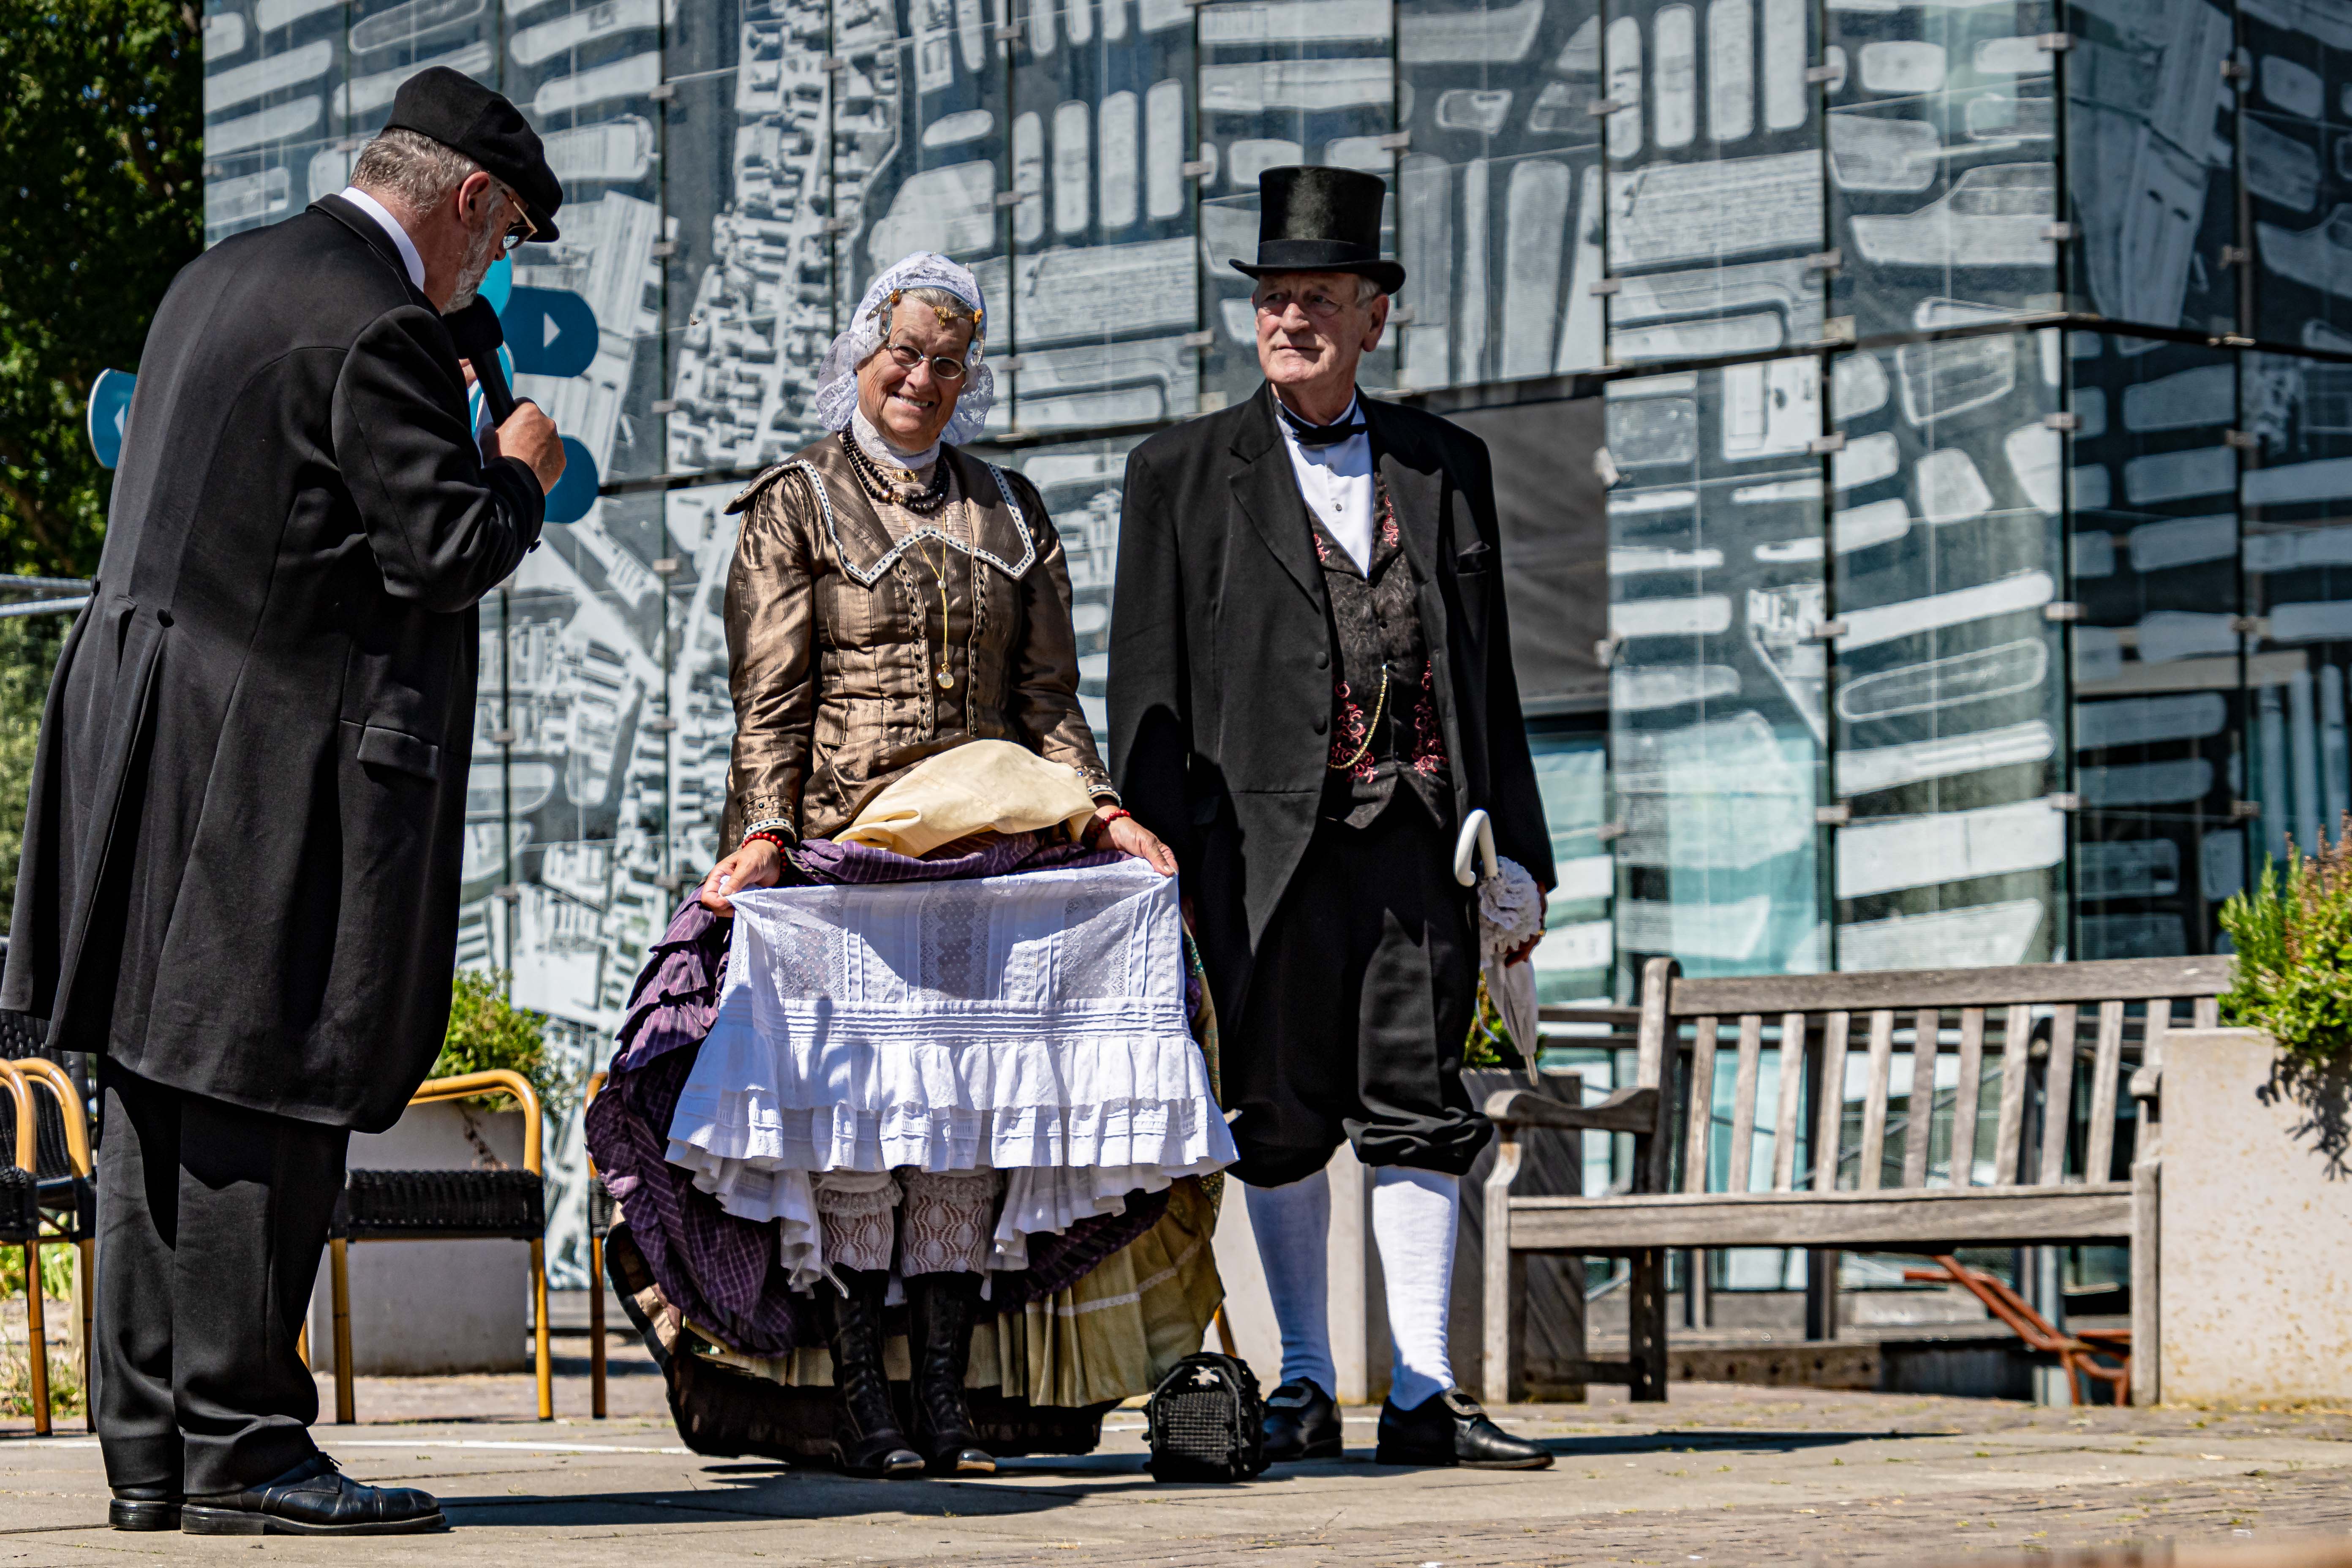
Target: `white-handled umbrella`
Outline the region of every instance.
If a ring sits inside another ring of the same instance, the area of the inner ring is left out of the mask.
[[[1488,812],[1475,809],[1463,825],[1454,854],[1454,873],[1460,885],[1478,888],[1478,934],[1481,965],[1488,991],[1513,1041],[1532,1070],[1538,1045],[1538,1009],[1531,963],[1507,963],[1507,956],[1540,931],[1544,910],[1540,892],[1529,873],[1517,863],[1496,855]]]

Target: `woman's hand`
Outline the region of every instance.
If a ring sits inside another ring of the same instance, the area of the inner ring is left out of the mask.
[[[777,885],[782,879],[783,858],[776,845],[767,838],[751,839],[730,856],[720,860],[706,878],[698,895],[705,907],[726,918],[735,913],[729,896],[742,890]]]
[[[1089,842],[1098,847],[1107,847],[1131,857],[1144,859],[1163,876],[1174,876],[1178,868],[1172,851],[1149,829],[1118,808],[1107,804],[1097,808],[1087,837]]]
[[[1538,888],[1538,918],[1534,934],[1514,949],[1506,958],[1507,966],[1527,962],[1545,934],[1545,921],[1548,915],[1548,892]]]

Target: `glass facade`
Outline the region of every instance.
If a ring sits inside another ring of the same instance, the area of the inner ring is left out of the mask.
[[[2344,683],[2352,641],[2352,30],[2333,7],[2272,0],[207,0],[207,237],[280,219],[337,187],[407,73],[445,63],[499,88],[534,116],[569,195],[562,242],[518,258],[520,389],[542,401],[594,468],[598,495],[488,606],[467,874],[466,962],[511,971],[516,997],[600,1039],[671,900],[713,857],[731,720],[718,609],[740,482],[805,442],[816,361],[876,270],[918,247],[965,259],[988,286],[1000,387],[991,452],[1038,481],[1069,544],[1088,706],[1098,725],[1123,453],[1151,428],[1247,396],[1257,382],[1244,281],[1225,264],[1254,247],[1258,171],[1292,161],[1360,166],[1391,179],[1390,242],[1411,276],[1364,381],[1463,418],[1497,451],[1524,688],[1564,880],[1538,962],[1548,1000],[1628,995],[1643,958],[1672,952],[1696,973],[2004,963],[2210,950],[2217,904],[2291,837],[2306,845],[2352,803]]]

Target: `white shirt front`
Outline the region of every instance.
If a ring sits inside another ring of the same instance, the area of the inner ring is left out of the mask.
[[[1325,447],[1306,447],[1297,440],[1286,410],[1277,409],[1276,419],[1304,502],[1366,574],[1373,555],[1374,491],[1371,452],[1368,434],[1361,433]],[[1354,397],[1337,424],[1361,423],[1362,416]]]
[[[343,189],[339,195],[373,218],[394,243],[414,286],[422,290],[425,276],[425,268],[414,242],[395,217],[376,198],[354,185]]]

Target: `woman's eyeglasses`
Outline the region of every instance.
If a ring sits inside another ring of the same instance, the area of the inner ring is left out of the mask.
[[[906,373],[910,374],[928,361],[933,379],[950,384],[961,382],[966,374],[966,367],[962,361],[944,355],[927,356],[912,347],[898,342],[886,345],[894,362]]]

